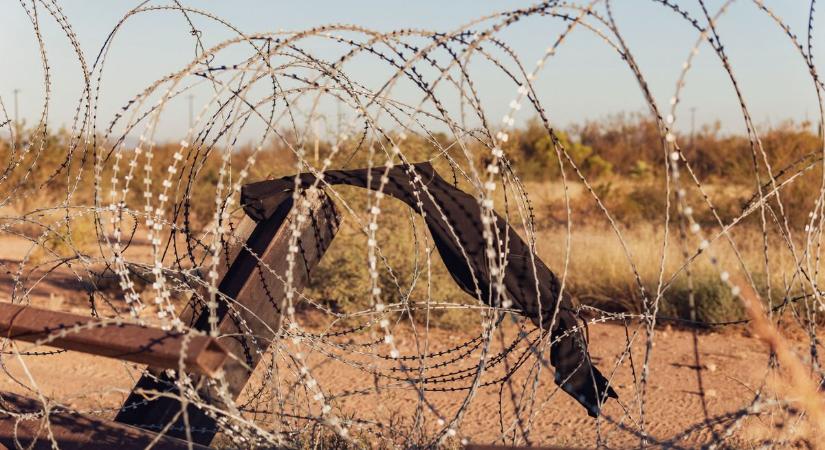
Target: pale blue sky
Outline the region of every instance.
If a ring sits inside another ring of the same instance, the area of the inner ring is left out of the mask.
[[[476,0],[404,1],[381,0],[339,1],[181,1],[185,4],[212,12],[248,33],[285,29],[296,30],[329,23],[351,23],[383,31],[411,27],[450,31],[480,15],[533,4],[526,1],[497,2]],[[738,0],[719,23],[719,31],[757,124],[775,123],[785,119],[818,119],[815,93],[801,58],[777,27],[748,0]],[[539,96],[554,122],[560,126],[623,111],[646,111],[640,91],[627,66],[604,44],[583,29],[573,34],[542,74],[538,85]],[[181,14],[174,12],[156,12],[130,20],[116,41],[104,74],[98,123],[102,127],[121,105],[156,79],[186,65],[194,57],[193,40]],[[683,63],[697,34],[672,11],[650,0],[613,0],[616,18],[660,105],[666,106]],[[42,74],[32,27],[18,1],[0,1],[0,94],[11,115],[14,88],[20,89],[20,115],[30,123],[37,118],[43,95]],[[744,128],[732,87],[719,61],[705,44],[687,83],[679,126],[688,128],[689,108],[696,107],[697,123],[720,120],[727,131],[738,132]],[[81,70],[73,51],[56,23],[42,6],[38,7],[54,79],[50,117],[51,126],[63,125],[72,120],[80,93]],[[106,37],[123,14],[139,2],[119,0],[73,0],[60,3],[73,26],[88,61],[93,61]],[[558,19],[538,16],[517,24],[501,35],[530,67],[564,27]],[[499,76],[490,69],[478,69],[473,75],[491,118],[501,117],[515,91],[512,85],[498,89]],[[767,1],[801,38],[805,38],[808,12],[806,0]],[[167,117],[160,137],[174,138],[178,130],[184,131],[188,118],[183,108]],[[199,21],[208,46],[233,36],[227,31]],[[381,75],[370,66],[350,68],[353,78],[376,82]],[[825,60],[825,28],[815,35],[815,61]],[[696,0],[681,0],[685,9],[698,14]],[[815,21],[825,27],[825,8],[820,8]],[[713,11],[723,2],[711,0],[706,2]],[[532,115],[522,110],[520,120]]]

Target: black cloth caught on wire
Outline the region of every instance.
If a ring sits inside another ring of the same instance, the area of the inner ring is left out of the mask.
[[[596,417],[607,397],[618,398],[605,377],[592,365],[587,349],[587,342],[580,328],[570,300],[564,296],[557,310],[560,287],[558,278],[530,249],[503,218],[493,212],[494,226],[489,227],[493,235],[493,258],[498,262],[507,257],[503,282],[504,290],[499,297],[494,291],[495,277],[491,276],[481,208],[477,199],[452,185],[439,176],[430,163],[396,165],[388,169],[382,168],[326,171],[319,186],[344,184],[379,191],[382,175],[388,177],[381,191],[402,201],[423,216],[439,252],[452,277],[464,291],[488,304],[501,305],[502,299],[509,299],[514,307],[544,329],[550,329],[554,343],[551,348],[551,363],[555,369],[555,383],[586,408],[589,415]],[[257,221],[267,218],[297,188],[295,175],[283,178],[247,184],[242,189],[241,201],[248,216]],[[317,176],[311,173],[301,173],[297,180],[302,189],[316,184]]]

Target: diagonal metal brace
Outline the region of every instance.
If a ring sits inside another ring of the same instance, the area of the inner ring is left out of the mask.
[[[277,336],[286,299],[284,282],[289,268],[287,258],[292,224],[296,222],[299,247],[293,270],[293,287],[300,291],[308,282],[310,273],[320,260],[337,232],[340,218],[333,204],[322,190],[302,194],[310,206],[303,211],[308,220],[297,221],[299,207],[294,209],[292,196],[286,196],[272,215],[256,224],[249,218],[244,218],[238,227],[235,244],[229,243],[218,271],[221,278],[218,291],[232,302],[221,300],[217,309],[219,341],[233,356],[223,366],[228,393],[233,399],[237,399],[259,362],[265,350]],[[122,423],[152,430],[163,428],[181,414],[182,404],[175,398],[178,394],[174,378],[163,372],[150,369],[137,383],[115,420]],[[189,425],[194,443],[208,445],[216,432],[216,419],[190,404],[187,409]],[[209,331],[208,312],[204,305],[193,296],[180,318],[190,327],[204,331]],[[211,389],[203,386],[199,391],[200,397],[210,404],[221,406],[220,397]],[[177,423],[170,427],[168,435],[185,438],[185,430],[181,420],[177,418]],[[167,392],[173,396],[152,396],[151,392]]]

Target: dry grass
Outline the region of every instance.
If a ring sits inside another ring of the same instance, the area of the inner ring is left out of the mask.
[[[603,213],[586,208],[584,204],[591,200],[590,195],[580,183],[569,183],[568,188],[573,216],[569,248],[566,222],[550,218],[551,212],[563,215],[563,189],[560,183],[527,183],[526,188],[535,213],[535,240],[539,257],[560,276],[565,276],[567,292],[583,303],[613,312],[645,312],[643,297],[634,272],[634,267],[646,291],[655,297],[662,267],[662,252],[665,252],[659,315],[665,318],[692,319],[705,324],[745,319],[745,313],[739,302],[732,298],[717,269],[710,262],[711,256],[717,259],[720,266],[735,274],[746,268],[760,294],[773,305],[801,290],[797,281],[792,283],[795,265],[786,245],[777,235],[768,234],[770,263],[766,272],[762,233],[758,227],[746,223],[730,229],[729,238],[723,236],[714,240],[709,248],[697,256],[700,238],[691,234],[683,243],[679,236],[678,223],[671,223],[666,246],[663,250],[664,226],[644,220],[630,225],[617,220],[618,232],[610,227]],[[435,251],[431,251],[431,264],[427,265],[425,246],[428,235],[423,221],[400,202],[390,201],[379,219],[379,244],[385,257],[381,277],[382,291],[394,295],[397,302],[407,298],[413,302],[433,301],[467,304],[476,302],[456,287]],[[351,313],[368,307],[369,280],[365,262],[366,237],[359,227],[358,217],[365,223],[364,191],[342,188],[339,192],[356,215],[345,214],[344,226],[319,267],[309,294],[331,308]],[[466,328],[471,317],[459,310],[430,308],[428,319],[435,325],[456,329]],[[527,237],[511,195],[509,204],[509,216],[518,233]],[[710,186],[709,191],[719,195],[741,194],[742,188]],[[705,227],[710,240],[720,231],[718,227]],[[639,184],[624,180],[622,189],[632,189]],[[503,215],[503,195],[499,194],[497,203]],[[569,253],[569,265],[565,271],[565,257]],[[695,300],[695,308],[690,307],[690,296]],[[737,257],[731,240],[742,258]],[[766,273],[771,273],[769,284]]]
[[[776,383],[774,387],[779,392],[786,391],[785,398],[799,404],[807,414],[808,427],[806,431],[809,436],[812,448],[817,449],[825,448],[822,438],[825,431],[825,405],[820,394],[819,383],[811,378],[809,369],[796,356],[787,340],[767,317],[761,305],[758,294],[752,291],[745,283],[739,283],[743,287],[741,301],[751,321],[751,326],[757,337],[770,347],[771,351],[775,355],[789,382]]]

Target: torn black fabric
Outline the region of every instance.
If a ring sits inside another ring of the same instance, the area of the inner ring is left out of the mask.
[[[481,208],[476,198],[455,187],[439,176],[429,162],[383,168],[325,171],[319,187],[344,184],[382,192],[402,201],[424,217],[435,244],[451,276],[464,291],[488,304],[501,305],[501,298],[509,299],[515,308],[545,330],[550,329],[554,343],[551,348],[551,363],[555,369],[555,383],[585,407],[589,415],[598,417],[601,404],[609,397],[618,398],[604,376],[592,365],[587,349],[587,343],[569,299],[563,296],[557,312],[560,284],[556,276],[530,249],[503,218],[493,212],[491,227],[494,251],[488,255]],[[248,184],[242,187],[241,201],[247,215],[258,222],[269,217],[287,196],[291,196],[296,188],[296,176]],[[496,296],[493,290],[495,283],[490,273],[490,256],[500,263],[493,266],[500,267],[502,258],[506,258],[502,296]],[[297,176],[297,182],[303,189],[312,186],[318,180],[313,173],[303,173]]]

